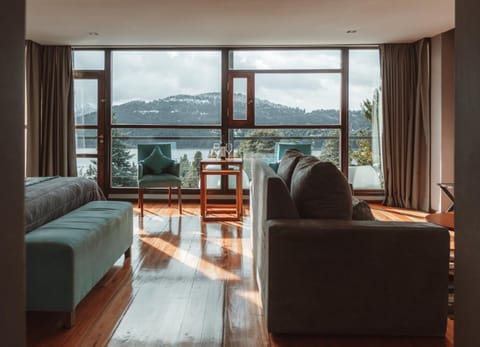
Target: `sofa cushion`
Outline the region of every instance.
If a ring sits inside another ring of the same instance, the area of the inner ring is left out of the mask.
[[[145,167],[144,173],[162,174],[168,168],[175,162],[164,155],[160,148],[161,147],[156,146],[152,152],[148,157],[144,159],[143,163],[144,169]]]
[[[354,197],[352,199],[353,210],[352,213],[352,219],[355,220],[372,220],[372,221],[376,220],[371,211],[371,209],[369,205],[366,201],[358,199]]]
[[[352,198],[349,185],[346,178],[333,163],[327,162],[321,162],[318,158],[311,156],[305,156],[299,159],[292,176],[291,187],[291,194],[301,218],[334,219],[352,220]]]
[[[295,205],[290,195],[289,190],[285,183],[283,179],[278,176],[267,177],[267,193],[267,219],[275,219],[279,218],[284,219],[298,219],[299,215]]]
[[[277,170],[277,174],[284,180],[288,189],[290,189],[291,182],[291,178],[295,168],[300,158],[304,156],[303,153],[298,150],[294,149],[288,149],[285,153],[280,162]]]

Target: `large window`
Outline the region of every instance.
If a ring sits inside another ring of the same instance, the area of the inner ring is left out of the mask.
[[[111,86],[112,96],[111,119],[111,188],[130,187],[137,187],[137,144],[170,142],[173,146],[172,157],[181,163],[180,175],[183,181],[183,188],[199,188],[199,161],[207,156],[214,143],[221,139],[221,112],[222,106],[221,83],[221,51],[203,51],[142,50],[138,51],[124,50],[115,50],[111,52],[112,67]]]
[[[332,49],[260,50],[238,50],[230,51],[229,72],[229,103],[228,114],[229,124],[233,130],[230,131],[235,145],[245,158],[260,157],[264,160],[274,162],[279,160],[279,144],[296,144],[321,159],[331,161],[342,168],[341,151],[342,133],[345,137],[346,122],[342,118],[342,100],[344,96],[342,88],[342,77],[345,73],[342,60],[342,49]]]
[[[312,126],[341,125],[340,113],[342,96],[342,67],[341,49],[334,50],[236,50],[229,53],[229,84],[233,86],[229,94],[229,109],[232,114],[230,123],[234,126]]]
[[[351,48],[287,49],[114,49],[76,50],[74,55],[75,85],[75,107],[77,126],[77,154],[80,174],[92,177],[105,177],[104,188],[108,193],[135,188],[137,184],[137,144],[168,142],[173,144],[173,157],[181,163],[181,173],[184,188],[198,189],[198,161],[207,157],[215,142],[233,142],[235,151],[243,155],[248,174],[248,158],[259,157],[270,162],[278,160],[280,144],[297,144],[323,160],[335,163],[349,178],[355,189],[374,190],[382,189],[380,140],[381,116],[378,49]],[[219,188],[225,192],[230,188],[225,179]]]

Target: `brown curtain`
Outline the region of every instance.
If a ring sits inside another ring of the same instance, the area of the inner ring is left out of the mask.
[[[77,176],[75,150],[75,124],[73,106],[73,88],[72,51],[70,46],[43,46],[31,41],[26,42],[26,84],[27,140],[27,176],[50,176],[54,175]]]
[[[383,157],[385,181],[385,205],[403,207],[428,211],[430,204],[430,39],[423,39],[413,44],[385,44],[380,47],[381,57],[383,120]]]

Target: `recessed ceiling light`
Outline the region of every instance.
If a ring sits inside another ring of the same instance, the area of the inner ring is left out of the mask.
[[[100,34],[97,32],[89,32],[88,35],[91,36],[97,36]]]
[[[357,33],[357,30],[347,30],[346,33],[349,34],[353,34]]]

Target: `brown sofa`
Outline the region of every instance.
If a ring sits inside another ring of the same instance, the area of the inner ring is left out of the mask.
[[[449,236],[447,229],[428,223],[386,222],[352,220],[335,211],[343,219],[328,219],[328,215],[319,214],[318,218],[305,218],[292,197],[290,191],[298,195],[299,188],[294,185],[306,183],[295,178],[295,169],[282,170],[292,175],[290,186],[266,164],[259,160],[253,160],[251,194],[252,242],[256,272],[268,331],[275,333],[430,336],[444,336],[446,327],[448,290]],[[330,190],[335,194],[335,189],[330,186]]]

